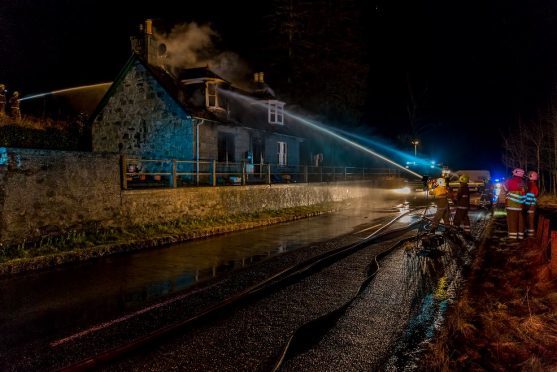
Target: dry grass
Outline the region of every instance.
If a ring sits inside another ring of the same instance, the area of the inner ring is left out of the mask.
[[[63,131],[69,129],[69,124],[67,121],[55,120],[48,118],[41,119],[30,116],[24,116],[18,120],[8,116],[5,116],[0,119],[0,127],[7,126],[16,126],[18,127],[36,130],[41,130],[54,129]]]
[[[557,197],[556,195],[548,194],[547,193],[542,195],[538,198],[538,203],[540,207],[545,208],[553,208],[557,207]]]
[[[429,352],[421,366],[423,370],[433,370],[438,371],[453,370],[540,371],[557,370],[557,282],[551,279],[544,252],[531,243],[525,243],[521,245],[503,245],[495,239],[487,242],[486,246],[480,249],[479,257],[472,266],[472,273],[460,298],[449,310],[447,318],[447,327],[430,346]],[[493,235],[504,235],[504,219],[496,219]]]
[[[76,120],[71,121],[53,120],[48,118],[40,119],[32,117],[24,117],[18,120],[5,116],[0,118],[0,147],[7,147],[36,148],[46,149],[67,150],[88,150],[90,147],[90,132],[85,128],[84,123]]]

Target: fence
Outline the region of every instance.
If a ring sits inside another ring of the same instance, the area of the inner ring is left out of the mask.
[[[551,274],[553,278],[557,278],[557,231],[551,230],[550,226],[551,224],[551,220],[543,215],[539,215],[538,222],[536,234],[536,239],[544,253],[548,261]]]
[[[375,168],[306,166],[302,165],[294,166],[283,166],[275,164],[252,164],[244,162],[236,163],[222,163],[214,161],[196,161],[132,158],[123,156],[121,160],[122,188],[128,189],[159,187],[215,186],[259,184],[298,183],[367,180],[383,178],[394,178],[399,177],[399,171],[389,168]]]

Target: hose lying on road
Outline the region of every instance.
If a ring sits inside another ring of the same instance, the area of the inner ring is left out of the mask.
[[[312,320],[304,324],[296,329],[284,345],[274,361],[271,362],[266,370],[277,371],[282,367],[284,361],[301,350],[307,350],[311,345],[315,345],[337,322],[340,317],[345,313],[348,308],[359,296],[366,288],[376,275],[380,269],[379,260],[380,260],[405,243],[417,239],[413,236],[399,241],[385,251],[375,256],[373,260],[368,267],[368,275],[364,280],[351,298],[338,308],[318,318]],[[415,222],[414,227],[421,222]]]

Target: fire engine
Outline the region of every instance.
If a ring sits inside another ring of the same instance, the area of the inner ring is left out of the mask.
[[[477,192],[481,193],[489,186],[491,178],[490,171],[486,170],[459,170],[451,173],[449,181],[449,186],[453,188],[458,188],[459,186],[458,178],[462,175],[465,174],[469,176],[468,186],[471,192]]]
[[[449,185],[453,190],[457,190],[459,186],[458,178],[464,174],[469,176],[468,186],[471,193],[472,193],[470,203],[474,205],[491,208],[493,204],[493,192],[494,194],[493,186],[491,182],[491,178],[490,171],[486,170],[460,170],[455,172],[451,172],[449,178]]]

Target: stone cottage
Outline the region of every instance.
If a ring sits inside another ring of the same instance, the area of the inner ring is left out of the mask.
[[[109,152],[150,159],[215,160],[221,163],[269,163],[284,167],[300,165],[300,145],[305,140],[291,131],[284,118],[284,103],[276,99],[265,87],[262,73],[255,73],[252,92],[242,91],[206,67],[179,70],[171,72],[157,61],[155,43],[148,23],[145,29],[144,39],[132,39],[133,54],[119,74],[91,117],[92,137],[92,148],[94,152]]]

